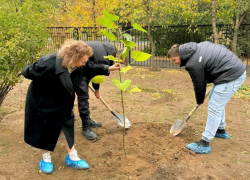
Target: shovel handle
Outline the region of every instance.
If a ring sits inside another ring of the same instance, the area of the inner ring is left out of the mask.
[[[197,108],[198,110],[199,105],[197,104],[188,115],[189,118],[196,110]],[[187,119],[186,118],[186,120],[187,120]]]
[[[99,98],[104,105],[112,112],[112,110],[106,102],[100,97],[101,98]],[[93,91],[91,92],[95,93],[95,91],[90,85],[89,88]]]
[[[188,115],[189,116],[185,119],[188,120],[192,114],[197,110],[195,109],[199,109],[197,108],[201,105],[197,104],[196,105]],[[206,99],[210,92],[211,88],[206,92],[204,100],[205,99]]]
[[[211,90],[211,88],[206,92],[204,100],[205,99],[206,99],[209,94]]]

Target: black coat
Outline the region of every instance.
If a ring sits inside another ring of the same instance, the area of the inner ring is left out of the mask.
[[[197,103],[199,104],[203,103],[206,91],[206,83],[214,83],[215,85],[229,82],[234,80],[238,78],[243,74],[246,69],[246,65],[232,52],[222,45],[216,44],[209,42],[203,42],[199,43],[191,42],[181,45],[179,48],[179,52],[181,60],[181,66],[185,66],[185,68],[189,73],[191,77],[194,87],[196,98]]]
[[[57,57],[57,53],[48,55],[41,58],[36,62],[25,67],[22,73],[25,78],[32,80],[27,93],[25,111],[25,131],[24,138],[25,142],[37,148],[53,151],[56,145],[61,129],[64,133],[71,149],[74,143],[74,115],[72,111],[75,98],[75,92],[79,86],[79,85],[85,72],[94,76],[99,75],[108,75],[108,66],[104,65],[96,65],[88,61],[85,66],[83,66],[75,70],[70,74],[66,68],[62,67],[62,59]]]

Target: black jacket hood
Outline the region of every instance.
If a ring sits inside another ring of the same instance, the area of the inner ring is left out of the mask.
[[[197,48],[197,43],[193,42],[189,42],[191,43],[185,43],[187,44],[180,45],[179,50],[180,57],[181,59],[181,63],[180,67],[185,66],[185,65],[189,59],[195,52]]]

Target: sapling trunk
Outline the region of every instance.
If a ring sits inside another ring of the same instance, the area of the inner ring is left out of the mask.
[[[124,120],[123,135],[123,149],[125,154],[125,158],[126,156],[125,141],[125,114],[124,103],[123,90],[121,90],[122,105],[123,111],[123,116],[124,114],[123,119],[124,117],[123,121]],[[119,70],[120,82],[122,82],[121,70],[120,72]]]
[[[124,50],[121,54],[122,58],[125,59],[130,52],[133,48],[134,47],[138,45],[132,41],[132,37],[130,34],[126,33],[123,34],[120,29],[119,26],[114,26],[114,24],[118,22],[119,18],[120,17],[111,14],[103,10],[103,14],[107,17],[102,18],[98,18],[97,21],[107,28],[109,30],[102,30],[102,33],[106,36],[112,41],[122,41],[125,46]],[[124,123],[123,128],[124,126],[123,133],[123,148],[126,158],[125,140],[126,126],[126,122],[125,111],[124,102],[123,91],[124,91],[129,87],[131,83],[131,82],[130,78],[124,81],[122,79],[121,71],[119,72],[120,80],[116,79],[113,79],[113,81],[114,85],[121,89],[121,94],[123,113],[123,118]],[[150,58],[151,55],[146,53],[141,52],[137,50],[134,50],[131,54],[131,56],[134,60],[139,61],[145,61]],[[136,29],[143,32],[147,33],[148,32],[139,25],[140,24],[134,23],[133,25],[133,29]],[[118,59],[112,56],[113,55],[109,55],[107,56],[103,56],[111,60],[116,60]],[[117,35],[117,37],[114,35],[111,29],[116,29]],[[125,68],[124,72],[123,70],[122,72],[126,73],[130,68]],[[117,61],[120,62],[120,60]],[[131,30],[126,30],[129,31]]]

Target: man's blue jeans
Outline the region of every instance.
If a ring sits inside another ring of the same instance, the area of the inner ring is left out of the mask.
[[[208,114],[207,122],[205,130],[202,134],[202,139],[209,142],[213,139],[216,133],[217,129],[225,129],[225,124],[226,126],[225,119],[225,107],[234,94],[239,88],[243,83],[246,77],[246,70],[239,78],[233,81],[227,83],[215,85],[213,85],[209,95],[209,99]]]

